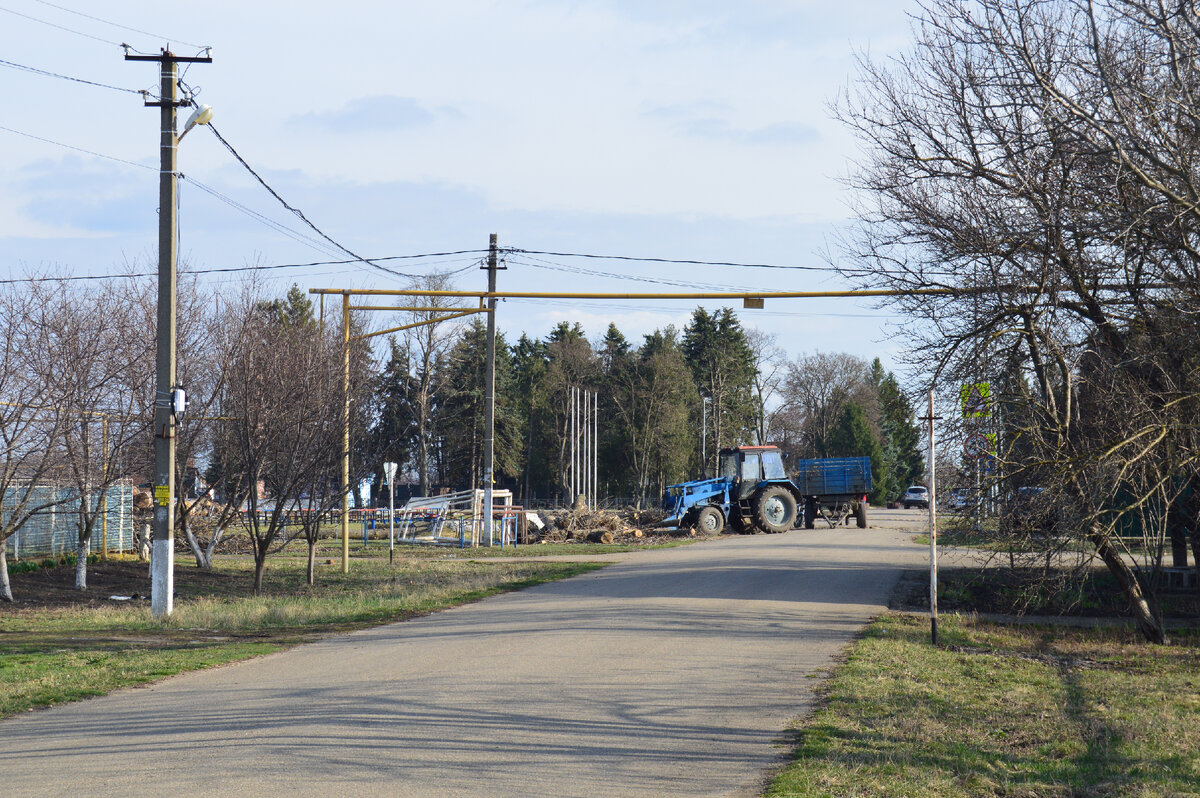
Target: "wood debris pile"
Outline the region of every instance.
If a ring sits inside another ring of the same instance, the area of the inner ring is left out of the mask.
[[[593,510],[582,507],[540,513],[539,516],[545,525],[539,538],[544,542],[587,542],[610,543],[624,539],[635,539],[661,533],[654,527],[663,516],[660,510],[638,510],[632,507],[619,510]]]

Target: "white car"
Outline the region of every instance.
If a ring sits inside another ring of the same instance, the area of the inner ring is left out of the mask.
[[[901,501],[905,509],[909,509],[915,506],[927,509],[929,505],[929,493],[927,488],[923,486],[910,486],[902,497]]]

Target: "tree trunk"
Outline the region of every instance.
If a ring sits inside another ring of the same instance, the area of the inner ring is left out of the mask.
[[[13,599],[9,577],[7,561],[7,538],[0,541],[0,600],[10,603],[12,603]]]
[[[306,572],[306,581],[309,586],[315,585],[315,561],[316,539],[311,537],[307,542],[308,546]]]
[[[1088,536],[1097,548],[1097,553],[1117,580],[1129,601],[1131,610],[1139,629],[1147,641],[1158,644],[1165,644],[1167,639],[1164,627],[1160,619],[1156,617],[1142,591],[1135,574],[1113,545],[1109,535],[1094,526]]]
[[[1176,568],[1186,568],[1188,564],[1188,543],[1186,527],[1186,521],[1187,513],[1181,502],[1176,501],[1168,507],[1167,516],[1168,534],[1171,546],[1172,560],[1172,566]]]
[[[253,583],[253,593],[256,597],[261,594],[263,578],[263,574],[265,569],[265,551],[260,554],[256,549],[255,556],[255,563]]]
[[[197,568],[204,570],[211,570],[211,554],[206,552],[194,535],[189,525],[185,516],[180,519],[180,523],[190,550],[196,562]]]
[[[77,559],[75,571],[75,586],[77,590],[86,591],[87,587],[87,562],[90,549],[90,535],[82,538],[79,542],[77,550]]]

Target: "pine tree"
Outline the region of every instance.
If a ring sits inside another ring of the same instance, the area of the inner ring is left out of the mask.
[[[712,315],[702,308],[697,308],[685,330],[681,349],[699,391],[712,400],[707,422],[712,432],[711,460],[719,448],[753,440],[755,425],[755,410],[753,400],[755,361],[744,331],[730,308],[724,308]]]
[[[883,471],[882,448],[871,429],[862,407],[855,402],[849,401],[843,407],[837,421],[830,432],[827,443],[830,457],[870,457],[873,476]],[[878,484],[871,493],[871,500],[877,502],[882,495]]]

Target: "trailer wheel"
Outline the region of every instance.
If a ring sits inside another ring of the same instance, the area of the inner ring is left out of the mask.
[[[860,501],[858,505],[856,512],[858,528],[863,529],[867,528],[867,501]]]
[[[795,498],[789,490],[780,486],[768,486],[759,493],[754,502],[754,515],[757,525],[765,531],[771,533],[781,533],[787,531],[791,526],[795,517],[797,507]]]
[[[724,531],[725,523],[724,517],[720,510],[715,507],[707,506],[700,510],[696,518],[696,528],[703,533],[713,535],[719,535]]]
[[[815,521],[817,513],[817,505],[815,500],[809,499],[806,502],[804,512],[804,527],[811,530],[815,528]]]

